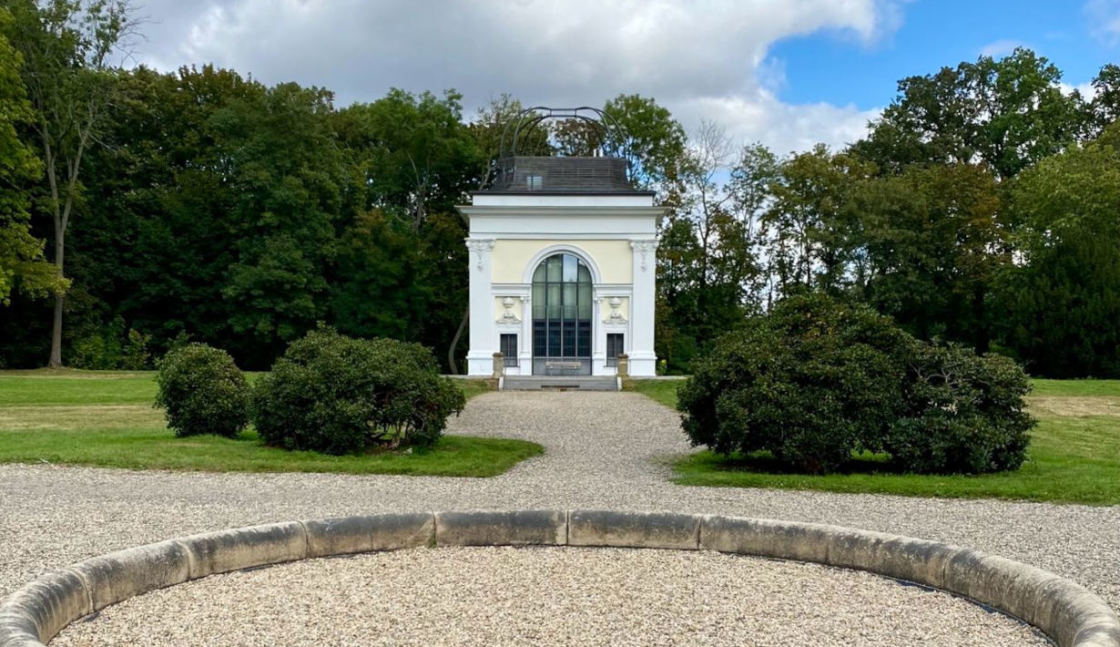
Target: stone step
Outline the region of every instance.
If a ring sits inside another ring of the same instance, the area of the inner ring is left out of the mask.
[[[611,376],[507,376],[502,379],[501,390],[566,390],[599,391],[618,391],[618,378]]]

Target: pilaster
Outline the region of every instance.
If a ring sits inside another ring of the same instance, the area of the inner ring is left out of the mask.
[[[469,340],[470,344],[467,359],[469,375],[487,376],[492,373],[492,354],[498,351],[493,312],[491,255],[495,241],[491,238],[471,238],[465,240],[469,253]]]

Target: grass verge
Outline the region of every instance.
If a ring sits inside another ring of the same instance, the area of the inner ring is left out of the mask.
[[[335,457],[313,452],[292,452],[264,446],[254,431],[247,431],[234,440],[209,435],[178,439],[166,428],[162,412],[151,407],[155,394],[154,372],[4,371],[0,373],[0,462],[76,464],[133,469],[160,469],[193,471],[284,472],[329,472],[359,474],[393,474],[488,477],[502,473],[518,462],[543,452],[539,444],[513,439],[444,436],[432,449],[407,452],[387,452]],[[455,380],[468,398],[488,390],[484,381]]]
[[[1032,380],[1033,391],[1028,400],[1032,414],[1040,420],[1034,430],[1026,464],[1017,471],[974,476],[898,474],[887,470],[881,457],[861,456],[843,473],[816,476],[780,471],[765,453],[725,457],[703,450],[673,460],[674,482],[687,485],[805,489],[855,493],[877,493],[910,496],[957,498],[992,498],[1100,505],[1120,505],[1120,380]],[[632,389],[675,409],[677,383],[635,380]]]

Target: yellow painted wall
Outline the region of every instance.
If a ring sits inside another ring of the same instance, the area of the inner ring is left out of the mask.
[[[577,249],[582,250],[592,258],[602,274],[602,283],[632,283],[633,254],[628,240],[499,240],[495,241],[492,253],[492,283],[521,283],[527,265],[539,251],[547,247],[559,244],[571,245]]]

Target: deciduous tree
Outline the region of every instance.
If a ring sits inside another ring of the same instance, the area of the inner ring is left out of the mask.
[[[56,268],[45,261],[43,256],[44,242],[31,234],[29,226],[29,208],[31,183],[41,177],[42,167],[33,150],[21,140],[18,130],[34,118],[20,75],[21,57],[2,33],[9,28],[13,18],[6,9],[0,8],[0,305],[9,305],[11,292],[16,289],[27,295],[40,296],[65,290],[65,284]]]
[[[47,180],[46,210],[53,225],[53,261],[61,276],[65,271],[66,235],[82,188],[80,181],[84,158],[105,130],[108,109],[114,90],[114,77],[110,56],[132,26],[127,0],[49,0],[41,4],[31,0],[17,0],[10,5],[13,16],[7,36],[23,57],[22,76],[34,113],[32,124]],[[64,294],[60,290],[55,295],[49,367],[62,366],[62,333]]]
[[[882,170],[895,173],[910,164],[967,163],[986,162],[999,178],[1007,178],[1045,157],[1057,153],[1080,137],[1085,128],[1086,110],[1080,94],[1064,94],[1060,86],[1061,73],[1051,62],[1027,49],[1017,48],[1011,55],[998,60],[983,55],[975,62],[962,62],[956,68],[945,67],[933,74],[905,78],[898,83],[898,96],[872,126],[871,136],[853,146],[855,152],[879,165]]]

